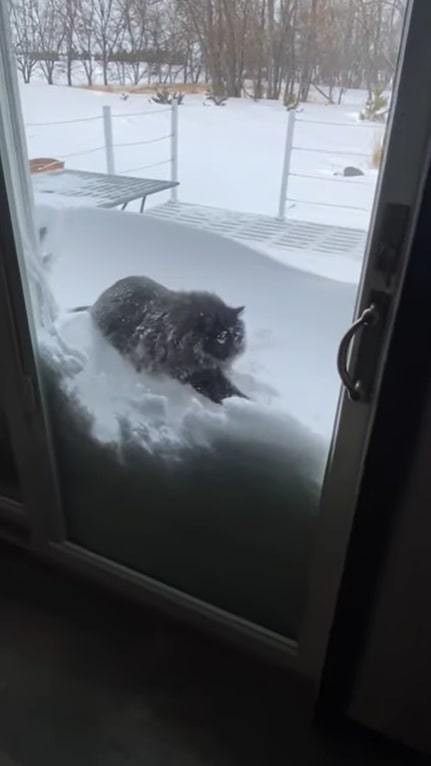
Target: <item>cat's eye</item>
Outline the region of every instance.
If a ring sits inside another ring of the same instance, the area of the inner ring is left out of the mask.
[[[223,330],[217,334],[216,338],[219,343],[224,343],[228,337],[229,336],[229,332],[227,330]]]

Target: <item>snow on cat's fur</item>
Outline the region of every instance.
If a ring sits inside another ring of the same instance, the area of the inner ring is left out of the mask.
[[[227,306],[216,294],[200,291],[173,291],[155,281],[143,276],[130,276],[118,281],[103,292],[90,309],[91,316],[104,336],[133,366],[138,372],[144,370],[151,373],[167,375],[184,383],[189,383],[201,394],[218,403],[231,396],[244,396],[229,380],[225,373],[231,362],[245,349],[245,328],[241,317],[244,307],[234,308]]]

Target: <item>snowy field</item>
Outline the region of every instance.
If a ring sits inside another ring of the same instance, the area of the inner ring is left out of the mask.
[[[205,101],[203,95],[187,95],[179,110],[179,199],[183,202],[260,215],[277,216],[287,121],[287,113],[281,104],[267,101],[255,102],[249,99],[230,99],[224,107],[217,107]],[[131,94],[126,102],[117,94],[73,88],[33,84],[20,87],[30,157],[45,156],[65,159],[67,168],[106,172],[102,112],[102,106],[109,105],[112,109],[116,172],[144,177],[169,178],[170,141],[168,137],[171,131],[169,108],[152,103],[148,95]],[[354,91],[346,95],[342,106],[313,103],[304,105],[298,110],[292,158],[287,196],[306,201],[302,203],[287,203],[286,218],[367,230],[378,172],[371,167],[372,152],[382,135],[382,125],[360,121],[359,114],[367,97],[364,92]],[[340,270],[334,254],[334,277],[357,282],[360,271],[357,261]],[[363,170],[364,176],[347,179],[339,175],[349,164]],[[148,206],[159,205],[168,199],[167,193],[148,198]],[[287,261],[301,268],[301,258]],[[324,271],[330,276],[330,263]],[[139,169],[154,164],[153,168]]]
[[[76,209],[57,211],[47,208],[39,210],[39,221],[49,226],[48,248],[55,254],[50,268],[49,282],[60,308],[59,323],[61,333],[68,345],[84,354],[84,367],[73,380],[80,399],[95,416],[97,436],[104,442],[118,437],[118,419],[125,415],[139,428],[151,430],[141,436],[147,448],[176,449],[178,445],[210,445],[212,436],[224,429],[232,428],[239,438],[290,441],[291,417],[328,442],[332,431],[339,388],[335,362],[337,344],[351,317],[355,293],[353,286],[322,278],[285,266],[244,246],[204,232],[128,212]],[[220,407],[205,400],[190,388],[173,381],[155,380],[136,373],[99,337],[87,314],[67,314],[73,306],[91,304],[104,289],[120,278],[131,274],[144,274],[173,289],[214,291],[230,305],[245,305],[244,319],[247,333],[246,351],[236,362],[232,373],[234,382],[248,394],[251,401],[232,399]]]

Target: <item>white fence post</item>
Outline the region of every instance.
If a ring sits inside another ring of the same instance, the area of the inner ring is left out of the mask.
[[[173,98],[171,116],[171,181],[178,182],[178,103],[176,99]],[[174,186],[171,190],[171,202],[176,203],[178,200],[178,187]]]
[[[103,106],[104,137],[105,139],[106,166],[108,174],[115,174],[115,166],[114,149],[113,138],[112,119],[111,106]]]
[[[285,216],[286,201],[287,195],[289,173],[290,171],[291,159],[296,115],[295,109],[288,110],[287,128],[286,133],[284,157],[280,193],[278,213],[278,218],[283,220]]]

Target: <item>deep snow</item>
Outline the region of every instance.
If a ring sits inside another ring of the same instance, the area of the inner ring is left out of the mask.
[[[87,358],[82,370],[69,384],[95,416],[95,428],[99,439],[110,440],[118,436],[118,417],[128,417],[148,449],[176,449],[178,445],[211,444],[212,434],[222,429],[233,429],[241,439],[256,438],[283,444],[290,442],[291,417],[301,422],[303,426],[328,441],[332,432],[339,389],[335,363],[337,344],[351,317],[355,292],[352,286],[317,277],[280,264],[246,247],[216,235],[126,212],[76,209],[57,211],[39,209],[39,221],[50,223],[46,248],[55,254],[50,267],[49,283],[60,307],[59,329],[65,342]],[[250,402],[233,399],[218,407],[201,398],[190,388],[171,380],[158,380],[135,372],[98,334],[87,314],[67,314],[69,308],[92,303],[104,289],[118,279],[132,274],[144,274],[174,289],[203,289],[213,291],[231,305],[246,305],[244,317],[247,334],[247,349],[234,365],[232,380],[252,398]]]
[[[42,368],[69,538],[81,545],[222,608],[295,639],[307,596],[307,571],[322,482],[333,429],[340,386],[335,363],[338,342],[352,316],[355,286],[316,276],[282,264],[236,242],[189,227],[131,213],[98,209],[45,210],[38,209],[38,223],[49,223],[45,248],[54,254],[49,267],[49,285],[58,302],[57,335],[41,333]],[[219,407],[198,395],[192,388],[171,380],[137,373],[100,337],[87,314],[68,314],[68,308],[93,302],[101,291],[122,276],[143,273],[172,288],[213,290],[231,305],[245,305],[246,351],[233,365],[232,379],[250,396],[250,401],[232,398]]]
[[[307,570],[312,530],[336,415],[340,386],[335,366],[338,342],[351,320],[356,292],[357,263],[350,283],[322,277],[279,261],[264,252],[205,231],[135,213],[80,207],[37,207],[37,224],[49,227],[44,243],[46,287],[38,294],[53,295],[58,305],[54,327],[39,327],[43,373],[69,539],[232,612],[290,636],[296,636],[306,596]],[[103,290],[119,278],[142,273],[173,289],[203,289],[215,292],[230,305],[245,305],[246,351],[233,365],[232,378],[251,400],[233,398],[218,407],[189,387],[165,378],[138,373],[99,335],[88,314],[70,314],[69,308],[92,303]],[[180,171],[182,195],[192,201],[260,213],[274,213],[286,111],[273,105],[236,102],[221,109],[186,104],[180,111],[184,134]],[[99,114],[107,95],[34,86],[23,89],[27,122]],[[100,120],[77,127],[28,128],[31,155],[55,156],[100,143]],[[72,159],[74,167],[103,170],[103,152]],[[142,134],[133,116],[117,118],[127,141]],[[367,186],[357,187],[372,200],[374,174],[366,173]],[[116,110],[136,108],[136,104],[113,97]],[[137,160],[135,150],[125,149],[124,163]],[[352,218],[340,212],[337,224],[352,225]],[[166,113],[147,120],[170,119]],[[328,185],[339,193],[336,181]]]
[[[224,107],[209,105],[202,95],[187,95],[179,110],[179,196],[182,201],[259,214],[277,215],[287,120],[287,111],[281,104],[270,101],[255,102],[249,99],[230,99]],[[65,158],[67,167],[105,172],[106,168],[102,114],[103,104],[112,106],[114,144],[133,144],[115,148],[116,172],[146,177],[169,178],[169,164],[140,171],[135,169],[148,164],[167,162],[170,156],[170,139],[142,145],[135,144],[170,135],[170,109],[151,103],[148,95],[132,95],[126,102],[117,94],[60,86],[34,84],[20,87],[30,156]],[[287,217],[366,229],[369,222],[377,175],[370,165],[373,148],[382,135],[383,126],[360,121],[359,114],[367,95],[361,91],[346,95],[343,106],[315,104],[304,104],[298,112],[294,144],[312,151],[293,151],[291,172],[317,176],[317,180],[291,177],[287,196],[305,200],[305,204],[288,205]],[[364,176],[348,179],[338,176],[346,165],[355,165],[363,170]],[[363,211],[312,204],[318,202],[362,207]],[[162,203],[168,195],[158,195],[149,201],[149,206]],[[70,124],[45,124],[70,120]]]
[[[80,367],[80,373],[69,377],[68,387],[94,416],[94,434],[103,441],[118,440],[120,422],[126,419],[144,449],[173,456],[201,444],[211,447],[221,430],[240,440],[266,440],[286,450],[297,439],[297,426],[320,439],[320,476],[333,428],[339,388],[335,362],[338,343],[352,316],[359,263],[346,254],[345,283],[301,272],[301,253],[289,255],[288,266],[260,244],[254,249],[209,233],[145,216],[68,206],[57,211],[40,208],[40,217],[49,220],[48,250],[53,253],[49,281],[61,314],[56,327],[64,344],[72,349],[71,368]],[[231,305],[246,305],[247,350],[234,366],[233,381],[250,396],[250,402],[233,399],[217,408],[177,382],[137,375],[96,333],[88,316],[67,315],[68,307],[90,303],[117,278],[143,273],[174,289],[207,289],[215,292]],[[232,98],[224,108],[205,105],[202,96],[188,96],[180,109],[180,199],[259,214],[276,213],[287,114],[280,104]],[[66,157],[66,167],[91,170],[105,170],[102,105],[111,104],[114,116],[114,142],[131,145],[116,149],[117,171],[132,170],[145,162],[158,162],[169,157],[169,140],[136,147],[136,141],[147,141],[170,133],[170,110],[150,103],[148,96],[134,95],[124,102],[118,95],[65,87],[31,85],[21,87],[30,156]],[[295,207],[294,216],[366,228],[377,176],[366,159],[357,162],[366,175],[345,182],[333,175],[349,163],[348,152],[370,154],[380,128],[359,122],[362,94],[353,94],[353,101],[337,108],[308,103],[299,113],[294,145],[333,150],[333,154],[295,152],[291,171],[317,174],[322,182],[292,179],[292,193],[309,199],[363,205],[368,212],[305,205]],[[330,256],[325,255],[325,273],[331,274]],[[300,120],[313,120],[331,124],[315,125]],[[161,204],[163,194],[148,201]],[[335,277],[341,271],[334,258]],[[313,271],[313,258],[308,258],[308,269]]]

